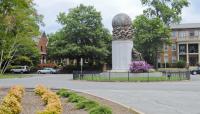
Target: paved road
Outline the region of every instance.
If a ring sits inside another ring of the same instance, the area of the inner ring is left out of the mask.
[[[60,88],[68,88],[84,92],[88,92],[98,96],[118,102],[128,106],[133,107],[147,114],[200,114],[200,77],[192,77],[192,81],[174,82],[168,82],[146,83],[128,83],[116,82],[118,83],[112,82],[88,82],[84,81],[84,82],[70,80],[72,79],[72,75],[37,75],[31,78],[13,79],[0,79],[0,87],[9,87],[16,84],[21,84],[27,87],[34,87],[38,84],[43,84],[49,87]]]

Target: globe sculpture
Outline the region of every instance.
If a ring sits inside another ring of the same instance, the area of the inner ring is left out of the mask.
[[[113,28],[113,40],[131,40],[133,35],[133,31],[132,27],[131,18],[127,15],[123,13],[121,13],[117,15],[113,18],[112,24]]]
[[[132,42],[133,32],[131,18],[126,14],[122,13],[115,15],[112,21],[113,30],[112,49],[112,71],[117,71],[122,72],[127,71],[129,70],[132,59],[133,41]]]

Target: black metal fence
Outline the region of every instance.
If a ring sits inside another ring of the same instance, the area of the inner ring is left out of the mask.
[[[135,81],[133,82],[142,81],[148,82],[151,81],[165,81],[169,80],[173,81],[184,80],[190,80],[190,71],[170,71],[154,72],[140,73],[122,72],[110,72],[112,71],[105,72],[87,71],[73,71],[73,79],[76,80],[80,80],[97,81]]]

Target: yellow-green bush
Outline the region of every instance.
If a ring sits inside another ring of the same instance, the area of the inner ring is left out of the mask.
[[[35,89],[35,93],[41,96],[42,99],[46,105],[46,108],[42,111],[37,112],[37,114],[61,114],[62,112],[62,107],[61,102],[59,96],[58,96],[53,92],[49,90],[43,86],[39,85],[41,86],[37,86]]]
[[[48,90],[45,86],[41,85],[37,85],[34,91],[35,91],[36,94],[40,96],[42,95]]]
[[[24,88],[20,86],[15,86],[11,87],[11,88],[8,93],[7,96],[4,97],[2,102],[0,106],[0,114],[20,114],[21,110],[22,112],[21,100],[24,92]]]

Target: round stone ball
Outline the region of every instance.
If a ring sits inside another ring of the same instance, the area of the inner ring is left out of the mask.
[[[112,24],[113,28],[116,27],[120,27],[131,26],[132,22],[131,23],[131,19],[127,14],[123,13],[119,13],[121,14],[117,14],[116,17],[115,15],[112,21]]]

